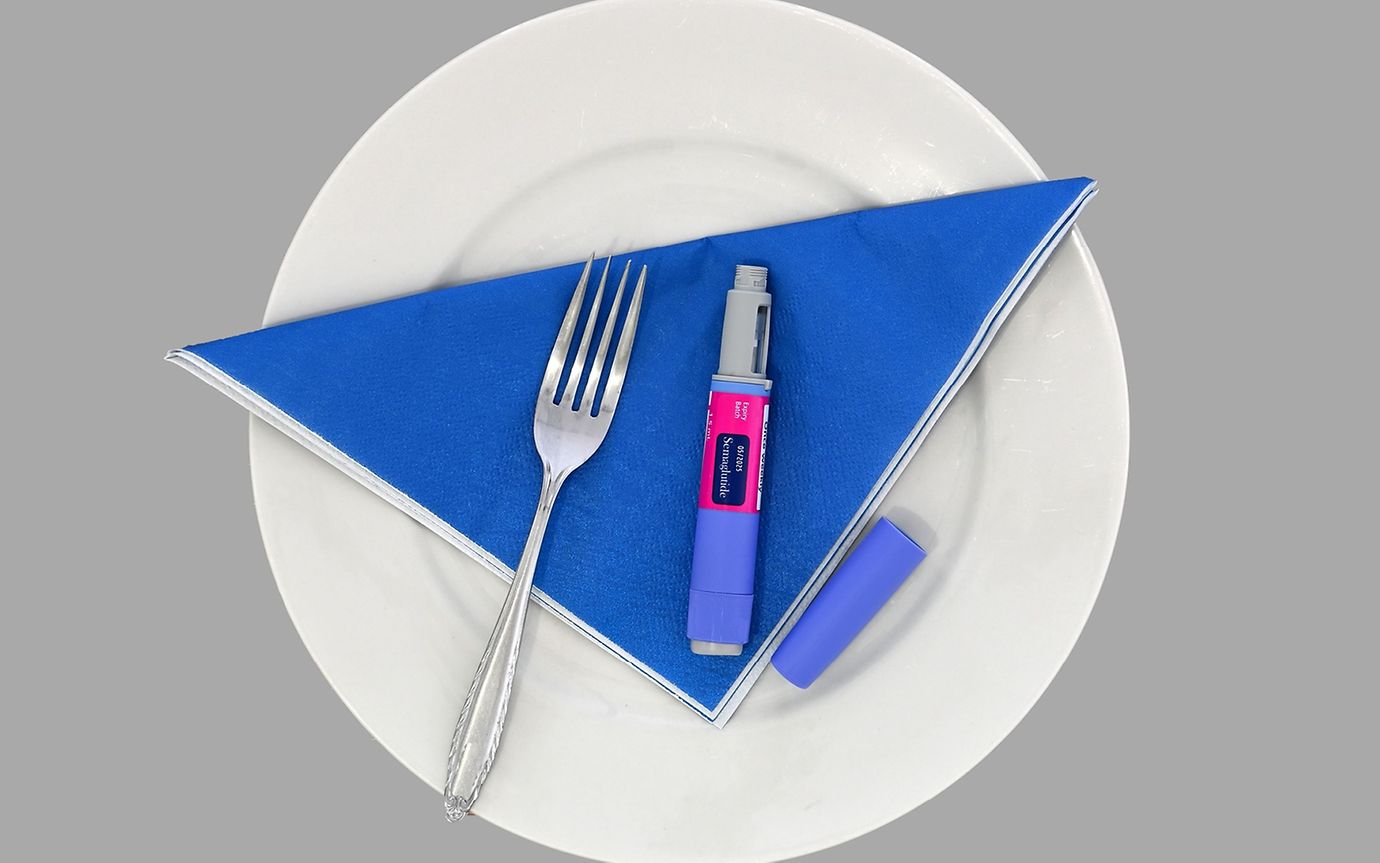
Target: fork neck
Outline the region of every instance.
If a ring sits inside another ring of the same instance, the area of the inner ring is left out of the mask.
[[[515,581],[524,581],[529,583],[534,579],[535,568],[548,522],[557,496],[570,471],[553,472],[549,466],[544,466],[543,476],[536,509],[526,542],[518,565],[515,571]]]

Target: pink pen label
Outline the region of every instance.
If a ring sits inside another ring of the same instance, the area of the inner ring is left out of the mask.
[[[763,463],[769,397],[761,395],[711,391],[708,412],[698,507],[752,513],[760,512]]]

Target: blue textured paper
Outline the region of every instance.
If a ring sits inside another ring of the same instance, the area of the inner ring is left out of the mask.
[[[1092,190],[1092,180],[1071,179],[963,195],[708,238],[635,253],[634,265],[648,264],[650,277],[626,388],[605,445],[568,481],[554,510],[535,584],[576,617],[712,714],[815,572],[896,454],[1041,248]],[[534,400],[549,350],[582,265],[573,265],[439,290],[273,327],[187,349],[306,427],[512,567],[517,563],[533,512],[541,473],[531,434]],[[684,633],[708,382],[715,369],[725,297],[739,262],[768,266],[774,303],[769,369],[773,390],[752,640],[740,658],[692,655]]]

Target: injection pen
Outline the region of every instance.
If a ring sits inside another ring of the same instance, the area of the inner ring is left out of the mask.
[[[763,474],[771,384],[766,375],[772,297],[767,291],[767,269],[759,266],[738,265],[726,302],[718,369],[711,382],[702,465],[690,587],[687,633],[693,653],[738,656],[748,640],[752,613]]]

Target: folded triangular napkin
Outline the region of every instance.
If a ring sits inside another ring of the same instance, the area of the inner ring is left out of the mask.
[[[1031,280],[1095,190],[1095,182],[1080,177],[898,205],[701,239],[632,253],[650,271],[639,331],[617,417],[601,450],[567,482],[552,517],[536,577],[537,601],[711,721],[725,723],[767,661],[771,648],[833,567],[978,360]],[[172,351],[171,358],[508,579],[517,562],[534,511],[541,473],[531,434],[535,397],[549,351],[582,263],[430,291]],[[740,262],[768,266],[774,304],[769,374],[774,382],[752,638],[740,657],[692,655],[684,632],[708,384],[716,364],[725,296]]]

